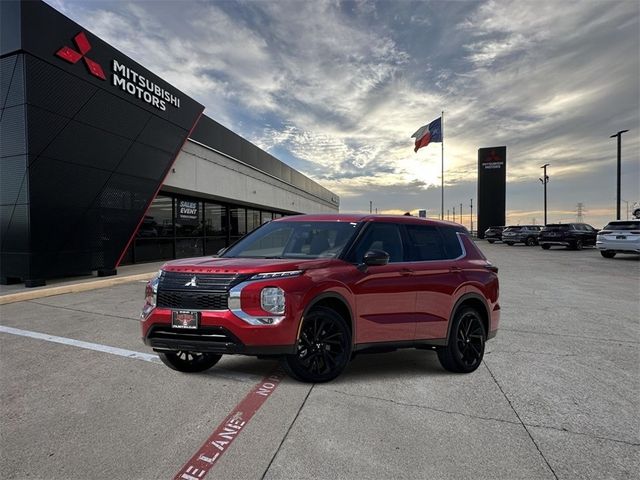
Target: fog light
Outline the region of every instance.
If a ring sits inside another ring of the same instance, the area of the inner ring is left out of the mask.
[[[285,310],[285,293],[280,287],[267,287],[262,289],[261,294],[261,308],[265,311],[275,314],[283,314]]]

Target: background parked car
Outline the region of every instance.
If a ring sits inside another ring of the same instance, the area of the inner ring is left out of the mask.
[[[640,219],[623,221],[621,220],[609,222],[597,235],[596,247],[600,250],[601,255],[606,258],[613,258],[618,253],[640,254]]]
[[[543,228],[538,238],[538,242],[543,249],[549,249],[552,245],[565,246],[571,249],[580,250],[585,246],[594,246],[596,243],[597,230],[590,225],[583,223],[566,223],[564,224],[550,224]]]
[[[502,233],[505,228],[504,226],[491,226],[484,232],[485,238],[489,243],[493,243],[497,241],[502,241]]]
[[[523,243],[529,246],[537,245],[539,236],[542,229],[542,227],[538,225],[521,225],[517,226],[508,226],[502,233],[502,242],[510,246],[516,243]]]

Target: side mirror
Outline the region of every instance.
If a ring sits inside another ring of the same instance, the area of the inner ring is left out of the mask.
[[[368,250],[364,256],[363,263],[368,266],[382,266],[388,264],[390,256],[387,252],[380,250]]]

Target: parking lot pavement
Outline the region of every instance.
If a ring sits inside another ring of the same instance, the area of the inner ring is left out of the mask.
[[[307,385],[285,379],[273,392],[207,475],[206,479],[253,478],[500,478],[509,479],[636,478],[640,468],[639,333],[640,261],[631,257],[602,258],[596,250],[573,251],[479,243],[484,253],[500,268],[502,321],[498,336],[488,343],[484,364],[472,375],[453,375],[441,370],[434,352],[413,350],[355,357],[344,374],[329,384]],[[152,353],[141,343],[138,319],[144,284],[137,282],[96,290],[50,297],[0,306],[0,423],[0,478],[172,478],[250,391],[276,365],[274,361],[229,356],[205,374],[187,375],[172,371],[150,356],[132,357],[127,352]],[[5,327],[58,337],[30,338]],[[119,354],[110,353],[109,346],[121,349]]]

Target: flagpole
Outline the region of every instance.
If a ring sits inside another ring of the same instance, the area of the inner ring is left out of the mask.
[[[442,142],[441,143],[441,219],[444,220],[444,110],[441,113],[441,138]]]

